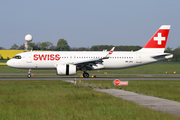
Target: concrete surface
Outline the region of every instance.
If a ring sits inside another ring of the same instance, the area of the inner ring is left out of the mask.
[[[166,113],[166,112],[180,117],[180,102],[177,102],[161,98],[150,96],[140,94],[132,92],[122,90],[114,89],[94,89],[97,91],[104,92],[112,95],[116,97],[122,98],[126,100],[131,101],[143,106],[150,108],[154,110],[161,111]]]
[[[88,78],[82,78],[76,77],[78,81],[79,80],[114,80],[116,79],[128,81],[129,80],[180,80],[180,77],[115,77],[117,78],[113,77],[115,78],[111,77],[104,77]],[[20,77],[0,77],[0,80],[57,80],[68,81],[66,82],[74,80],[76,78],[72,77],[38,77],[34,76],[30,78],[27,78],[26,76],[22,78]]]

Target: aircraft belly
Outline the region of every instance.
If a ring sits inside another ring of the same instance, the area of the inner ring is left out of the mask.
[[[54,64],[55,66],[55,62],[51,61],[53,62],[49,61],[37,61],[39,62],[35,62],[34,65],[35,68],[40,69],[47,68],[48,69],[55,68]]]
[[[39,61],[35,61],[31,63],[23,63],[20,68],[31,69],[51,69],[55,68],[54,65],[56,63],[52,62]]]
[[[133,67],[138,66],[145,64],[152,63],[153,62],[157,62],[154,60],[148,59],[142,60],[142,61],[137,63],[136,60],[136,59],[132,60],[108,60],[104,61],[104,68],[107,69],[120,69]]]
[[[119,69],[127,67],[135,66],[136,64],[132,62],[134,61],[130,61],[118,60],[108,60],[110,61],[105,61],[104,64],[105,69]],[[112,65],[112,63],[113,63],[113,64]]]

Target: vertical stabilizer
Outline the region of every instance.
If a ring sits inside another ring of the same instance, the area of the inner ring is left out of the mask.
[[[153,52],[162,53],[164,52],[167,40],[170,28],[170,25],[162,25],[158,30],[152,37],[144,47],[140,50],[138,51],[143,52]]]

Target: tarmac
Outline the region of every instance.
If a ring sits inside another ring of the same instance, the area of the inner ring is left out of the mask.
[[[94,90],[110,94],[116,97],[121,98],[125,100],[131,101],[143,106],[154,110],[163,112],[167,113],[180,117],[180,103],[178,102],[173,101],[161,98],[150,96],[140,94],[132,92],[122,90],[114,89],[96,89]]]
[[[113,77],[103,77],[89,78],[85,78],[75,77],[79,80],[114,80],[116,79],[128,81],[129,80],[180,80],[180,77],[115,77],[117,78]],[[35,77],[27,78],[26,76],[21,78],[22,77],[1,77],[0,75],[0,80],[57,80],[68,81],[66,82],[74,80],[76,78],[70,77]]]

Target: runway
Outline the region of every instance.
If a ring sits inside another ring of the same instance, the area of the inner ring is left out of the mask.
[[[114,80],[116,79],[129,81],[127,80],[180,80],[180,77],[104,77],[88,78],[84,78],[76,77],[77,80]],[[1,76],[0,80],[55,80],[70,81],[75,80],[75,77],[33,77],[29,78],[23,77],[24,78],[20,77],[6,77],[8,78],[3,77],[3,79]]]

